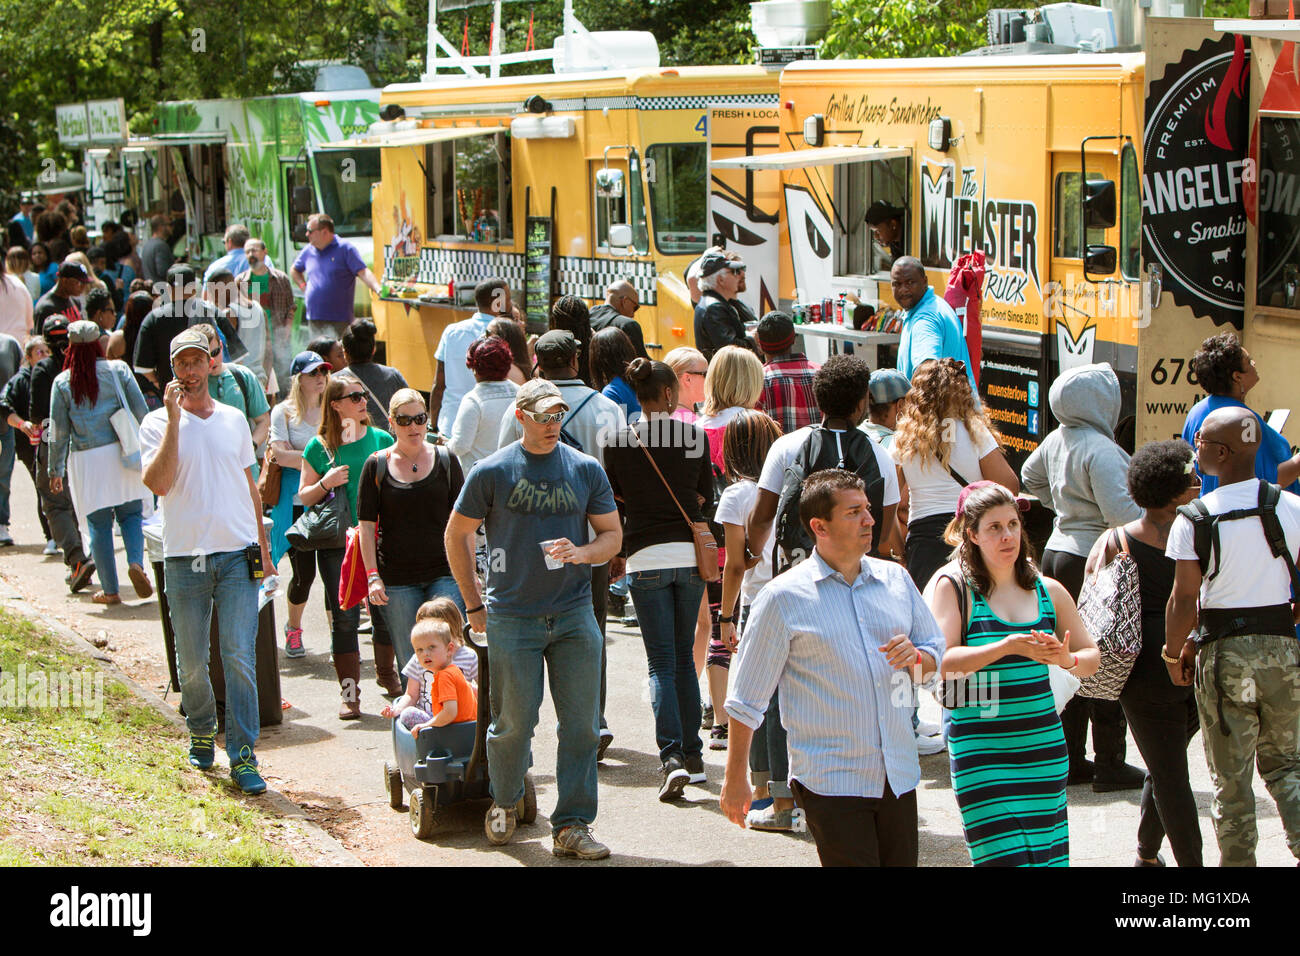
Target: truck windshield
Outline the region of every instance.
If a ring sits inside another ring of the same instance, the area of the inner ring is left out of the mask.
[[[371,185],[379,179],[380,157],[378,148],[347,150],[327,150],[315,152],[312,158],[318,189],[318,199],[323,211],[332,217],[337,235],[347,237],[372,235],[371,208]]]

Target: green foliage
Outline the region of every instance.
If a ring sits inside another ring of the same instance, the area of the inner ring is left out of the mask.
[[[882,58],[956,55],[983,45],[986,37],[985,16],[990,3],[974,0],[833,0],[830,28],[821,48],[824,58]]]

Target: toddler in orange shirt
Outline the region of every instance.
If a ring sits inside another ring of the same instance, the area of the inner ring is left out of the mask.
[[[411,633],[411,641],[415,658],[422,668],[418,676],[408,674],[406,693],[382,709],[381,716],[398,719],[417,738],[421,728],[477,720],[477,699],[464,674],[453,662],[456,646],[450,627],[442,619],[425,619],[417,622]]]

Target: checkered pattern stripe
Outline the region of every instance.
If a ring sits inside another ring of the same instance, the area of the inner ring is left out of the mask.
[[[653,305],[657,304],[657,270],[653,261],[560,256],[557,263],[557,295],[575,295],[588,300],[603,300],[606,286],[616,279],[627,277],[637,290],[642,304]],[[421,249],[419,269],[413,281],[428,284],[443,284],[453,278],[458,286],[471,285],[488,278],[504,277],[513,289],[523,290],[525,278],[525,256],[517,253],[496,253],[484,251],[425,247]],[[385,245],[383,250],[384,276],[390,275],[394,257],[391,245]]]
[[[705,109],[711,106],[740,106],[744,105],[763,106],[776,106],[780,99],[774,94],[765,93],[761,94],[739,94],[721,97],[715,96],[685,96],[637,97],[636,108],[643,110]]]

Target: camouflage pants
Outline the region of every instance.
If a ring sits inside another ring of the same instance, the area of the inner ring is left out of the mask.
[[[1208,768],[1215,787],[1211,813],[1221,856],[1220,866],[1254,866],[1257,838],[1255,802],[1252,786],[1252,763],[1257,761],[1260,774],[1276,804],[1292,853],[1300,859],[1300,645],[1295,638],[1272,635],[1242,635],[1217,640],[1200,649],[1197,660],[1195,690]]]

